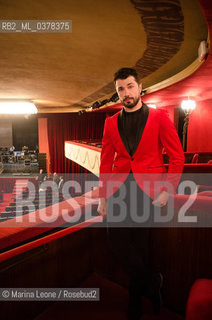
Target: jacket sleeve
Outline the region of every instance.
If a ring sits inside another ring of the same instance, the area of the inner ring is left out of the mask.
[[[103,136],[102,143],[101,157],[100,168],[100,176],[99,181],[100,193],[100,197],[106,197],[106,180],[107,182],[109,176],[112,172],[113,163],[114,159],[115,152],[112,141],[111,132],[110,122],[108,117],[105,121]]]
[[[167,154],[169,158],[169,164],[168,171],[166,177],[166,181],[172,185],[175,193],[183,170],[185,157],[184,158],[184,154],[181,143],[179,139],[178,135],[173,123],[172,122],[169,118],[167,111],[163,110],[161,110],[160,127],[160,138],[161,142],[164,147]],[[162,189],[166,190],[166,186]]]

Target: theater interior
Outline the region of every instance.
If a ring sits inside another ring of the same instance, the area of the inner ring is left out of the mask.
[[[178,192],[173,198],[175,219],[184,214],[190,223],[165,224],[161,227],[152,227],[149,248],[151,268],[163,274],[164,280],[162,291],[163,304],[159,315],[154,315],[150,300],[143,298],[143,320],[212,320],[212,253],[211,246],[212,208],[212,106],[212,58],[211,49],[212,17],[212,4],[210,0],[81,0],[77,1],[71,0],[8,0],[0,3],[1,21],[72,21],[71,30],[57,32],[47,29],[41,30],[39,22],[35,33],[29,28],[21,31],[0,28],[0,196],[0,310],[3,319],[41,320],[55,319],[92,320],[126,319],[129,278],[125,271],[111,252],[108,245],[106,224],[97,211],[98,201],[97,192],[101,150],[105,119],[120,111],[122,107],[115,90],[112,76],[121,67],[134,67],[142,80],[141,100],[151,108],[160,108],[166,110],[176,129],[183,147],[185,161],[181,182],[193,181],[194,190],[185,190],[184,194]],[[63,288],[78,288],[99,289],[99,299],[83,301],[75,299],[30,299],[25,292],[31,288],[58,288],[57,294]],[[34,103],[36,113],[31,114],[19,112],[20,105],[26,102]],[[5,288],[17,288],[23,293],[20,297],[4,296]],[[14,113],[10,113],[4,103],[18,102]],[[182,109],[182,101],[195,103],[195,109]],[[165,166],[168,171],[169,160],[164,149],[163,157]],[[76,181],[75,187],[63,188],[67,181]],[[85,186],[85,181],[92,181],[90,189]],[[46,190],[42,189],[42,181],[47,182]]]

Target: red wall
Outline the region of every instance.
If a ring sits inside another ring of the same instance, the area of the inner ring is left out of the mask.
[[[172,121],[174,124],[174,108],[172,105],[171,107],[167,107],[165,108],[167,111],[169,115],[169,117]]]
[[[188,130],[187,149],[188,152],[212,152],[212,100],[206,100],[208,101],[197,102],[196,108],[192,113],[189,118]]]

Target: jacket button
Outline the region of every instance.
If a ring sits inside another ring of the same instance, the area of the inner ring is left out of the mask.
[[[132,161],[135,159],[132,157],[131,160]]]

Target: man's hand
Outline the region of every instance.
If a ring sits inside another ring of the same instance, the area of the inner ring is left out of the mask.
[[[168,192],[164,191],[162,191],[158,196],[152,203],[154,206],[162,207],[166,205],[168,200]]]
[[[106,217],[107,213],[107,202],[105,198],[100,198],[99,200],[99,204],[97,210],[97,211],[103,218]]]

